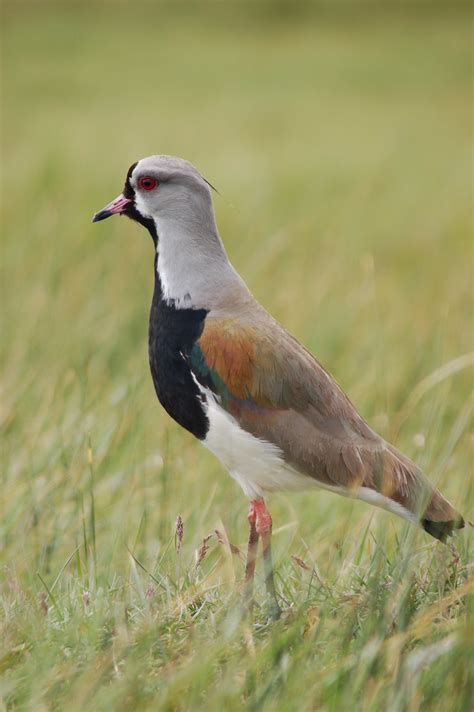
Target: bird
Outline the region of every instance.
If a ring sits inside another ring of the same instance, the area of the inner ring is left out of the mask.
[[[464,519],[415,463],[376,433],[365,421],[332,376],[311,353],[257,301],[230,262],[216,224],[210,184],[189,161],[174,156],[156,155],[141,159],[129,167],[122,194],[93,216],[94,223],[119,213],[146,227],[154,242],[154,287],[149,320],[148,348],[150,369],[157,397],[167,414],[215,454],[239,485],[250,502],[248,515],[249,533],[244,581],[247,599],[252,600],[258,543],[261,539],[266,593],[276,617],[281,612],[274,580],[271,547],[273,521],[264,498],[273,491],[318,488],[365,501],[422,526],[427,533],[443,542],[457,529],[464,527]]]

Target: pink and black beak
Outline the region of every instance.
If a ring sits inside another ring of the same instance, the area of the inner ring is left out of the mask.
[[[101,210],[96,213],[93,217],[92,222],[97,222],[105,219],[115,214],[123,214],[127,209],[133,202],[132,199],[126,197],[122,194],[121,194]]]

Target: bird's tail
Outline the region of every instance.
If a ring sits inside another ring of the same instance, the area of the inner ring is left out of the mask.
[[[376,485],[379,492],[387,496],[394,502],[399,505],[409,514],[409,518],[418,520],[427,533],[443,542],[457,529],[464,528],[465,522],[461,515],[411,460],[395,448],[388,444],[388,457],[384,457],[383,470],[383,476]]]

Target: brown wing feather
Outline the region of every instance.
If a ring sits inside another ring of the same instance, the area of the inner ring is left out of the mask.
[[[266,313],[265,318],[250,322],[236,319],[208,318],[198,344],[208,367],[225,384],[229,397],[221,399],[223,404],[245,430],[280,447],[287,461],[296,469],[325,485],[355,491],[363,485],[391,499],[419,517],[428,531],[439,538],[444,538],[453,527],[462,525],[462,518],[412,461],[387,443],[370,428],[332,377],[307,350]],[[445,523],[444,527],[437,527],[432,523]]]

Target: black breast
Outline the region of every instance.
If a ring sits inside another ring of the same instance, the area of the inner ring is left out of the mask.
[[[199,439],[204,439],[210,425],[203,407],[201,394],[185,359],[202,332],[207,311],[203,309],[178,309],[163,300],[161,283],[155,266],[155,285],[149,321],[149,361],[154,384],[159,401],[171,417]]]

